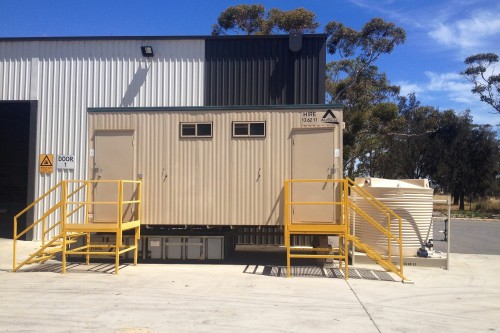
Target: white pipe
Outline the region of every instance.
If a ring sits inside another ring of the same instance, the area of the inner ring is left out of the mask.
[[[451,227],[451,198],[450,195],[447,199],[447,203],[448,207],[447,212],[448,216],[447,231],[447,255],[446,266],[446,270],[449,270],[450,250],[450,237],[451,231],[450,233]]]

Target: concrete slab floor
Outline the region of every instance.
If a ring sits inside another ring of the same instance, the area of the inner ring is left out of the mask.
[[[346,281],[315,267],[295,267],[295,272],[303,276],[286,278],[279,273],[285,263],[260,265],[256,263],[215,265],[205,264],[141,264],[137,266],[122,264],[119,275],[113,275],[114,263],[84,265],[80,263],[68,265],[68,274],[60,274],[60,262],[55,261],[42,265],[33,265],[18,273],[11,273],[12,240],[0,239],[0,332],[318,332],[344,330],[358,332],[500,332],[500,255],[452,254],[451,269],[405,267],[405,274],[415,282],[411,285],[395,281],[357,277]],[[20,256],[26,255],[39,245],[35,242],[20,242]],[[377,266],[369,266],[376,276],[386,274]],[[356,270],[362,271],[365,267],[356,266]]]

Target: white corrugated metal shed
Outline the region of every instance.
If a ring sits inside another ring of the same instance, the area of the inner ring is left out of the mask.
[[[39,196],[63,179],[87,179],[87,109],[91,107],[145,107],[168,106],[201,106],[203,102],[204,39],[198,39],[149,39],[119,39],[95,40],[87,39],[49,40],[45,41],[20,39],[0,41],[0,100],[9,101],[38,100],[36,150],[37,154],[63,154],[74,155],[77,161],[76,170],[62,170],[50,175],[39,174],[35,169],[35,197]],[[141,55],[141,45],[153,45],[155,54],[155,58],[146,58]],[[52,205],[57,198],[53,197],[44,205]]]

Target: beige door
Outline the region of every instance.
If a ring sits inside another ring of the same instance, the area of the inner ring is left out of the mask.
[[[297,129],[293,131],[292,146],[292,179],[332,179],[339,166],[334,165],[334,128],[312,128],[310,129]],[[336,190],[339,185],[323,182],[315,182],[313,183],[292,183],[292,201],[297,202],[332,202],[336,200]],[[292,208],[292,222],[308,222],[331,223],[335,221],[338,208],[333,205],[294,205]]]
[[[118,131],[96,131],[94,141],[94,180],[132,180],[134,175],[133,171],[134,153],[133,139],[134,135],[134,131]],[[94,192],[94,197],[96,202],[117,202],[119,193],[117,182],[107,183],[103,182],[95,185]],[[94,222],[118,222],[118,212],[117,205],[109,204],[96,204],[94,208]],[[133,188],[128,184],[124,186],[124,201],[130,200],[133,195]],[[131,205],[123,205],[124,215],[124,222],[133,214]]]

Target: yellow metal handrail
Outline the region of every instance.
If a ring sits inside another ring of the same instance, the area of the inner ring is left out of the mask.
[[[284,218],[285,246],[287,250],[287,276],[290,276],[290,258],[327,258],[339,260],[339,268],[342,269],[342,261],[344,261],[346,268],[346,279],[348,266],[347,253],[347,242],[345,242],[343,249],[339,241],[339,254],[291,254],[291,232],[299,233],[295,224],[307,227],[307,232],[311,234],[323,234],[326,232],[336,232],[342,240],[345,235],[349,233],[349,224],[345,222],[345,210],[341,208],[347,203],[344,198],[340,197],[341,201],[312,201],[308,202],[300,201],[292,201],[290,188],[292,183],[326,183],[339,184],[344,188],[345,180],[327,179],[296,179],[294,180],[285,180],[284,187]],[[329,205],[341,207],[339,219],[340,225],[337,229],[336,220],[331,223],[317,222],[306,222],[294,223],[291,218],[291,211],[293,205]],[[323,249],[313,249],[312,252],[327,252]],[[344,194],[340,188],[339,194]]]
[[[88,206],[96,204],[112,204],[118,206],[118,210],[117,225],[121,231],[124,224],[131,222],[140,223],[141,195],[141,181],[125,180],[65,180],[50,189],[39,198],[33,202],[20,212],[14,217],[13,236],[13,269],[14,271],[26,263],[28,259],[17,265],[17,240],[42,222],[42,228],[41,232],[42,238],[42,249],[38,250],[32,257],[42,252],[44,248],[54,243],[57,238],[65,234],[64,230],[69,222],[68,218],[72,216],[83,208],[84,210],[84,224],[89,223],[88,216]],[[18,234],[18,219],[40,202],[58,189],[61,191],[61,200],[44,212],[40,218],[35,221]],[[117,183],[117,200],[108,202],[98,202],[91,200],[91,184],[96,184],[99,183]],[[129,221],[123,221],[123,204],[134,204],[137,206],[136,219]],[[124,184],[138,184],[133,194],[138,200],[132,200],[124,201]],[[47,229],[46,224],[47,218],[58,210],[61,211],[59,220]],[[45,243],[46,235],[62,225],[60,234],[47,243]],[[69,201],[77,194],[86,189],[85,201]],[[78,184],[77,187],[68,193],[68,184]],[[66,237],[62,237],[62,248],[66,249]],[[65,257],[63,254],[63,266],[65,266]],[[77,205],[77,207],[69,207],[69,205]],[[121,247],[121,238],[119,242]]]
[[[354,181],[347,177],[346,180],[349,188],[354,191],[374,207],[387,216],[388,222],[387,228],[383,228],[380,224],[367,214],[363,212],[367,217],[363,216],[364,219],[378,230],[382,232],[388,239],[388,254],[389,262],[392,262],[392,252],[391,239],[397,242],[399,249],[399,270],[401,275],[403,275],[403,266],[402,243],[402,218],[386,205],[377,199],[370,193],[355,183]],[[391,216],[398,220],[398,237],[396,238],[391,231]],[[353,203],[351,201],[348,205],[354,209],[352,210],[363,211]]]
[[[87,205],[115,205],[122,206],[125,204],[141,204],[141,200],[131,200],[127,201],[123,200],[123,184],[138,184],[137,192],[138,191],[137,197],[140,198],[141,181],[125,180],[68,180],[62,182],[67,184],[72,183],[83,183],[83,184],[66,196],[64,204],[69,205],[78,205],[78,207],[74,209],[66,215],[68,217],[72,215],[77,211]],[[117,197],[116,201],[100,201],[90,200],[90,185],[99,183],[117,183]],[[67,201],[69,199],[80,191],[87,186],[87,196],[86,201]],[[118,223],[120,223],[120,216],[118,216]],[[140,209],[137,210],[140,212]],[[121,209],[123,210],[123,206]]]
[[[20,212],[14,216],[13,223],[13,268],[17,267],[16,266],[17,240],[31,230],[38,224],[43,221],[43,230],[45,227],[45,219],[56,210],[61,206],[61,202],[59,202],[42,215],[43,216],[29,226],[24,229],[21,233],[17,234],[18,224],[18,218],[25,214],[36,205],[56,190],[62,185],[62,181],[46,192],[40,197],[25,208]]]
[[[285,180],[284,187],[284,216],[285,246],[287,249],[287,270],[289,275],[290,259],[290,231],[294,223],[291,218],[291,210],[293,205],[332,205],[341,207],[339,223],[344,226],[346,235],[350,235],[350,230],[349,211],[353,211],[357,213],[380,232],[388,238],[388,262],[392,264],[392,246],[391,242],[396,242],[399,247],[399,261],[398,275],[403,277],[402,235],[402,220],[396,213],[350,179],[307,179]],[[290,188],[292,183],[332,183],[341,184],[340,197],[341,201],[309,202],[293,202],[291,199],[291,193]],[[349,191],[354,192],[361,198],[367,201],[387,218],[387,226],[385,227],[375,220],[355,204],[349,197]],[[391,231],[391,220],[397,221],[399,229],[399,237],[395,236]],[[339,233],[339,237],[345,241],[345,249],[339,243],[339,251],[341,255],[347,253],[347,242]],[[314,222],[309,225],[312,234],[316,230],[320,230],[322,227],[315,227]],[[310,257],[308,258],[320,257],[316,255],[301,255],[301,257]],[[348,277],[347,262],[346,263],[346,278]],[[334,220],[331,224],[335,224]]]
[[[343,186],[347,182],[342,179],[295,179],[291,180],[285,180],[284,188],[285,204],[285,208],[284,223],[285,227],[294,224],[290,218],[289,209],[294,205],[327,205],[344,206],[346,203],[343,193],[346,190],[340,191],[341,195],[341,201],[300,201],[290,201],[290,184],[295,183],[328,183],[339,184]],[[340,221],[345,225],[345,211],[341,210],[342,214],[341,213]]]

